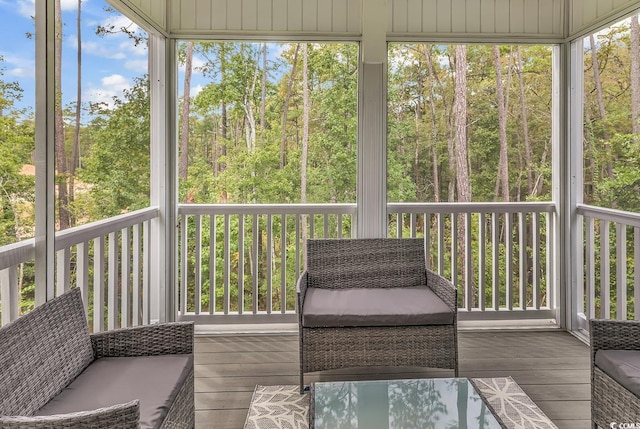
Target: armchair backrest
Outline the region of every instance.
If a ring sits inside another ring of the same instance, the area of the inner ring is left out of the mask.
[[[84,308],[79,289],[75,288],[37,307],[30,312],[0,329],[0,415],[16,415],[29,416],[46,404],[84,370],[93,360],[93,350],[85,316]]]
[[[401,287],[426,286],[426,279],[424,241],[420,239],[404,239],[383,238],[379,239],[311,239],[307,241],[307,262],[308,286],[312,287],[338,289],[342,288]]]

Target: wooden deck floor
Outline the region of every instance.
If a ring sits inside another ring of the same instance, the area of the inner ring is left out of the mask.
[[[490,377],[511,376],[548,416],[562,429],[589,428],[590,400],[589,347],[570,334],[563,332],[476,332],[464,331],[459,334],[460,377]],[[296,334],[279,334],[223,335],[197,335],[195,342],[195,386],[196,428],[242,429],[253,390],[255,385],[298,384],[298,340]],[[354,370],[319,373],[306,377],[305,381],[376,378],[383,379],[449,376],[451,372],[397,369],[388,369],[374,374],[369,371]]]

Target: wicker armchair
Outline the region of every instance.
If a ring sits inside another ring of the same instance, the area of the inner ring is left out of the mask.
[[[637,382],[640,372],[633,368],[634,364],[640,363],[640,321],[590,320],[591,374],[591,410],[592,427],[609,428],[612,422],[627,423],[640,421],[640,398],[620,383],[628,384],[625,379],[635,377],[636,391],[638,391]],[[621,357],[624,365],[619,365],[616,371],[610,370],[611,362]],[[625,366],[624,361],[633,363]]]
[[[304,388],[304,373],[342,368],[380,366],[409,366],[453,369],[456,377],[458,373],[457,324],[457,290],[449,281],[425,268],[424,243],[422,239],[346,239],[316,240],[312,239],[307,241],[307,268],[297,281],[297,300],[299,320],[300,390]]]
[[[193,324],[189,322],[159,324],[115,330],[91,335],[88,331],[80,290],[76,288],[38,307],[0,330],[0,428],[184,428],[194,428]],[[145,399],[129,398],[137,392],[149,392],[152,396]],[[124,369],[119,373],[114,373],[113,368]],[[169,368],[177,371],[161,372]]]

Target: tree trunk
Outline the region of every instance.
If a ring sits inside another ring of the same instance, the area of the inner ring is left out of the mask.
[[[467,126],[467,116],[466,93],[467,89],[466,66],[466,45],[456,45],[455,71],[455,99],[453,108],[453,112],[455,124],[455,148],[456,170],[457,200],[461,202],[470,202],[472,197],[469,178],[468,155],[466,128]]]
[[[532,150],[528,130],[528,122],[524,80],[523,75],[523,65],[521,51],[521,47],[518,45],[517,54],[517,68],[520,90],[521,113],[523,132],[523,141],[525,152],[525,157],[527,177],[528,195],[533,195],[533,179],[534,175]]]
[[[56,34],[54,46],[55,66],[55,146],[57,169],[58,204],[59,230],[67,229],[70,225],[68,207],[67,172],[67,162],[65,150],[65,138],[62,101],[61,76],[62,50],[62,30],[63,26],[62,21],[61,0],[55,0],[55,34]]]
[[[423,200],[422,189],[423,187],[419,185],[420,181],[420,170],[419,166],[420,154],[420,131],[419,126],[422,119],[421,108],[421,104],[418,98],[415,103],[414,128],[414,150],[413,171],[414,181],[416,188],[416,196],[419,201]],[[418,87],[421,88],[422,84],[420,81]]]
[[[457,200],[460,202],[470,202],[472,199],[470,182],[469,177],[468,144],[467,139],[467,102],[466,98],[467,86],[467,79],[466,74],[467,70],[466,49],[466,45],[456,45],[455,68],[455,96],[453,109],[453,113],[455,124],[455,146]],[[465,242],[466,228],[463,216],[459,216],[457,236],[458,252],[457,258],[460,263],[462,278],[464,283],[469,278],[473,277],[472,273],[466,271],[465,259],[466,249]],[[473,290],[473,282],[470,284],[465,284],[465,290]],[[465,302],[469,296],[473,300],[474,293],[465,294]],[[458,284],[458,278],[453,279],[454,284]],[[467,305],[473,306],[473,302],[467,302]],[[469,267],[470,272],[473,267]]]
[[[295,79],[295,75],[297,62],[300,46],[300,44],[296,44],[296,47],[294,53],[293,62],[290,75],[286,94],[284,102],[283,111],[282,127],[281,131],[280,158],[280,169],[283,169],[285,164],[286,150],[286,142],[287,140],[286,129],[289,106],[292,93],[293,85]]]
[[[79,160],[79,147],[81,119],[82,89],[82,48],[81,25],[81,20],[82,0],[78,0],[77,19],[77,88],[75,121],[74,136],[72,150],[72,158],[69,173],[69,194],[68,199],[71,206],[75,199],[75,173]],[[70,226],[74,226],[76,222],[75,216],[70,212],[69,217]]]
[[[186,181],[188,176],[188,163],[189,141],[189,127],[190,107],[191,101],[190,96],[190,92],[192,72],[193,48],[193,42],[189,41],[186,45],[185,64],[185,73],[183,89],[183,99],[181,116],[182,118],[180,142],[179,171],[179,178],[184,181]]]
[[[303,65],[302,74],[303,108],[303,132],[302,141],[301,164],[301,203],[304,204],[307,202],[307,163],[309,139],[309,126],[310,106],[309,93],[308,70],[308,43],[303,43],[302,48]],[[303,248],[306,248],[307,227],[306,222],[306,217],[302,217],[302,228]],[[304,265],[306,268],[306,253],[305,251],[304,260]]]
[[[630,51],[631,63],[631,93],[632,123],[632,133],[636,134],[640,132],[639,115],[640,117],[640,28],[638,20],[638,15],[634,14],[631,18],[631,47]]]
[[[262,53],[262,88],[261,99],[260,122],[260,126],[261,130],[265,130],[265,122],[266,100],[267,74],[267,44],[263,42]]]
[[[494,45],[493,48],[495,69],[496,71],[496,91],[498,111],[500,149],[498,171],[498,175],[496,185],[494,198],[498,198],[499,188],[502,188],[502,202],[509,202],[508,160],[508,150],[506,129],[507,127],[507,119],[504,92],[504,86],[502,80],[500,49],[498,45]]]
[[[429,88],[429,101],[431,117],[431,125],[432,165],[433,175],[434,197],[434,202],[440,202],[439,173],[438,163],[437,144],[438,140],[437,136],[438,132],[437,125],[437,116],[435,103],[434,84],[439,82],[438,78],[433,68],[433,63],[431,57],[431,53],[426,44],[424,48],[428,71],[428,80],[427,84]]]
[[[595,38],[593,35],[590,35],[590,44],[592,52],[592,67],[594,82],[596,90],[597,100],[600,116],[603,123],[603,137],[606,156],[609,158],[611,152],[609,143],[610,137],[607,124],[606,123],[606,113],[602,88],[600,79],[600,75]],[[611,160],[607,160],[606,171],[609,178],[613,178],[613,169]]]

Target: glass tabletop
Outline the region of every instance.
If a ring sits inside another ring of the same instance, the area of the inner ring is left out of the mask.
[[[464,378],[442,378],[440,379],[420,379],[342,382],[325,382],[315,383],[313,387],[312,421],[315,429],[422,429],[429,428],[464,429],[469,428],[480,429],[501,429],[500,425],[468,379]]]

